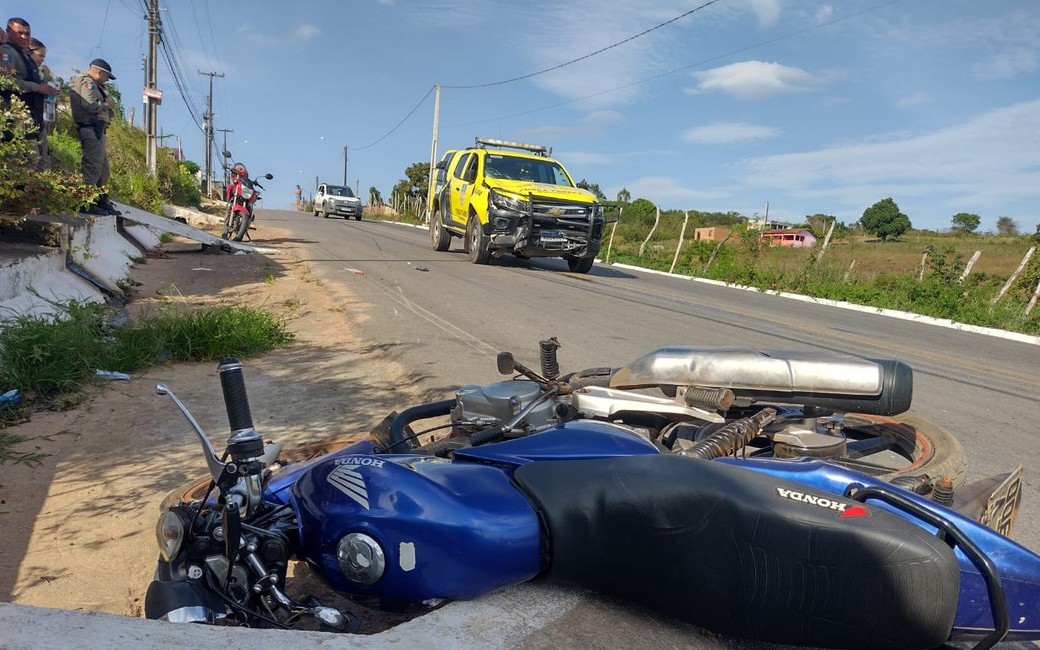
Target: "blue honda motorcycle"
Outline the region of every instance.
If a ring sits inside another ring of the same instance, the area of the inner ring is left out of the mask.
[[[193,427],[204,450],[210,477],[167,498],[156,529],[161,556],[144,605],[149,619],[290,628],[309,622],[329,631],[358,631],[359,617],[309,597],[289,597],[285,584],[291,562],[304,562],[336,592],[359,600],[423,605],[482,596],[498,588],[534,579],[595,589],[711,630],[763,641],[819,647],[927,648],[965,639],[987,648],[1003,639],[1040,639],[1040,556],[1009,539],[1021,497],[1021,470],[964,486],[964,454],[951,435],[927,423],[908,424],[912,389],[912,370],[900,361],[794,352],[698,347],[664,347],[619,368],[596,368],[560,376],[554,339],[542,341],[540,373],[501,352],[497,366],[511,380],[459,389],[453,399],[415,406],[387,417],[369,436],[339,447],[283,454],[253,428],[241,363],[226,358],[218,369],[232,432],[221,457],[178,397],[161,385]]]

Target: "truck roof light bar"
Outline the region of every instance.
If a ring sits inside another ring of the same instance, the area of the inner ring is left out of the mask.
[[[549,150],[544,146],[504,140],[476,137],[475,142],[476,146],[486,146],[511,148],[529,151],[542,155],[548,155]]]

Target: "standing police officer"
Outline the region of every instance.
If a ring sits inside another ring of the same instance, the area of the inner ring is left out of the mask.
[[[83,150],[81,166],[84,183],[97,185],[102,191],[99,197],[85,212],[96,215],[116,215],[120,214],[110,202],[105,189],[110,177],[110,171],[106,145],[106,131],[114,115],[115,104],[106,91],[104,85],[107,81],[115,79],[110,64],[102,59],[94,59],[87,70],[74,76],[69,84],[71,112]]]
[[[18,95],[26,105],[38,131],[26,137],[33,140],[40,139],[44,126],[43,121],[44,103],[45,97],[56,95],[59,90],[43,80],[36,63],[30,55],[31,45],[31,29],[28,22],[20,17],[10,18],[7,24],[8,43],[0,44],[0,70],[12,75],[18,88]],[[4,90],[0,95],[0,100],[7,104],[12,92]]]

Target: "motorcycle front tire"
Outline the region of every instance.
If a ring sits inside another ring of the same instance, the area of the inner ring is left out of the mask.
[[[242,241],[248,230],[252,219],[249,217],[238,213],[236,216],[236,226],[234,232],[234,241]]]

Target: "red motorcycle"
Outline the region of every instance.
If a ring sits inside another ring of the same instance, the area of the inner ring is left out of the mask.
[[[247,168],[241,163],[235,163],[229,170],[229,180],[225,194],[227,204],[222,234],[222,239],[237,241],[242,241],[246,235],[254,219],[254,205],[260,197],[259,189],[264,189],[258,180],[250,179]],[[263,176],[268,180],[273,179],[273,174],[268,173]],[[225,151],[224,156],[230,159],[230,153]]]

